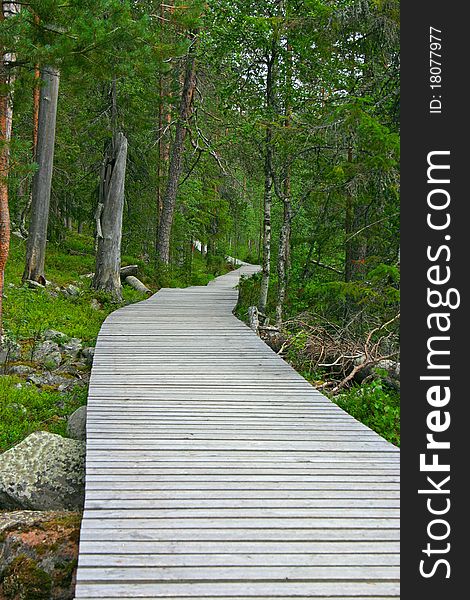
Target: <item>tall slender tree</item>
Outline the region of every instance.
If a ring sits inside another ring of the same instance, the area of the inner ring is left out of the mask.
[[[59,72],[55,67],[49,66],[41,70],[43,85],[41,89],[36,152],[38,167],[33,179],[31,218],[27,245],[25,270],[23,274],[23,280],[30,280],[45,283],[45,261],[53,166],[59,82]]]
[[[196,46],[198,31],[191,33],[191,43],[185,61],[185,72],[174,139],[171,146],[167,181],[162,200],[162,210],[158,229],[157,250],[157,258],[163,265],[168,265],[170,260],[170,240],[179,182],[182,173],[184,149],[189,120],[192,112],[193,98],[196,86]]]
[[[8,256],[10,243],[10,220],[8,190],[8,179],[10,167],[10,145],[13,115],[12,100],[12,86],[14,79],[13,65],[15,56],[11,48],[0,47],[0,342],[3,335],[3,297],[5,268]],[[8,18],[19,13],[19,5],[14,2],[1,2],[0,25]]]

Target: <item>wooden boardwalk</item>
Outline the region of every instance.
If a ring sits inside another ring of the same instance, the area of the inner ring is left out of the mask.
[[[120,309],[108,317],[99,335],[92,373],[88,404],[86,501],[81,533],[76,599],[218,599],[245,600],[333,598],[340,600],[398,598],[399,524],[399,451],[337,407],[309,384],[268,347],[250,329],[231,314],[237,300],[236,286],[240,272],[251,273],[257,268],[243,265],[239,270],[219,278],[206,287],[164,289],[146,301]]]

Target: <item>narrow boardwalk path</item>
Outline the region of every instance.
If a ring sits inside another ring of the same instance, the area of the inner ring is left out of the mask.
[[[90,386],[88,416],[86,503],[82,525],[76,599],[121,599],[194,598],[216,600],[333,598],[343,600],[398,597],[398,497],[399,451],[341,410],[304,380],[231,313],[238,298],[234,288],[241,273],[252,273],[257,267],[244,266],[204,287],[162,290],[148,300],[116,311],[104,323],[98,340]]]

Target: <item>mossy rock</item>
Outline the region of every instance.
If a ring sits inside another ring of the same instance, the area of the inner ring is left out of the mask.
[[[40,568],[35,560],[24,555],[20,555],[12,561],[5,571],[3,577],[3,593],[6,599],[13,600],[46,600],[51,598],[52,580],[50,575]]]

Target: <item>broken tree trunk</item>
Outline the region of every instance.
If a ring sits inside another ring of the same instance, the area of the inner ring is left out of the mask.
[[[40,102],[36,157],[38,168],[33,179],[31,216],[26,255],[26,263],[23,280],[30,280],[42,282],[46,279],[44,269],[47,238],[54,152],[59,80],[59,71],[53,67],[49,66],[41,70],[43,85],[40,92]]]
[[[120,273],[122,223],[127,153],[127,138],[121,133],[117,133],[113,137],[106,156],[102,166],[100,187],[99,210],[95,215],[97,222],[97,231],[96,266],[92,286],[96,290],[110,293],[117,300],[122,300]]]

